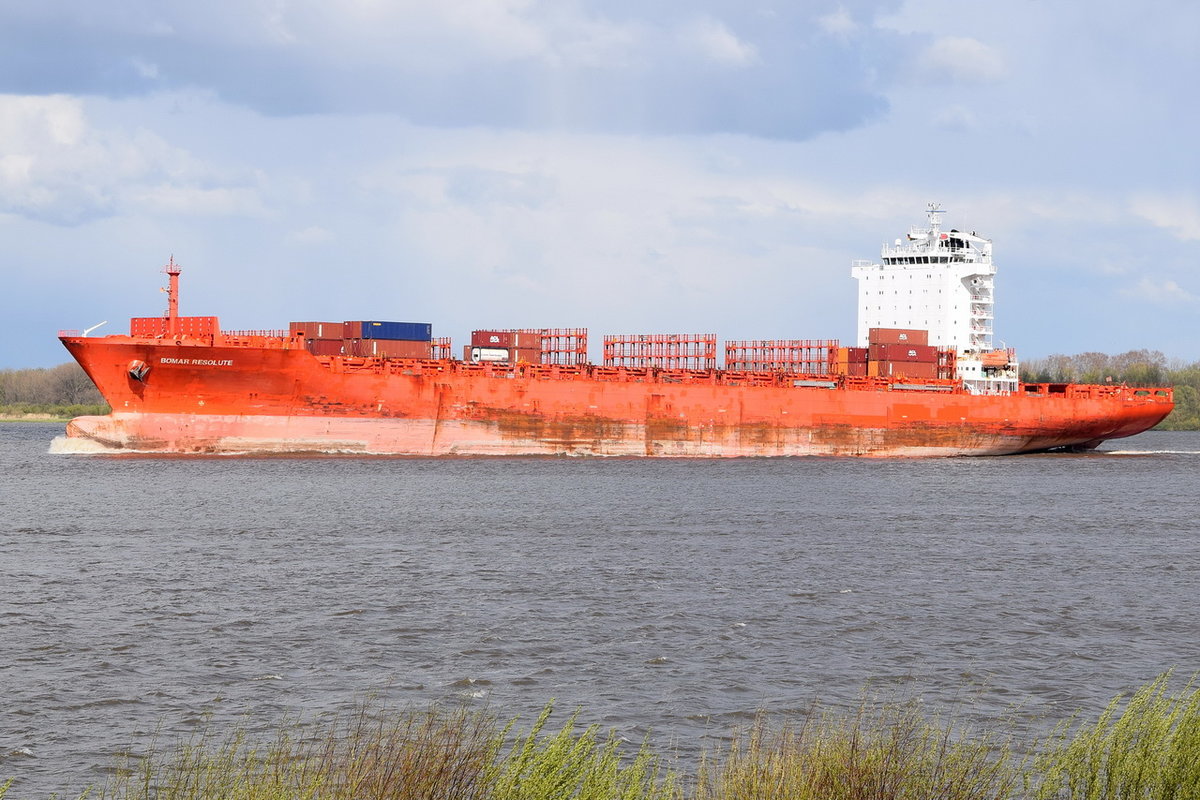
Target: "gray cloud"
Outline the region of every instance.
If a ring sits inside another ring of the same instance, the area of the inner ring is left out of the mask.
[[[186,8],[144,7],[144,17],[128,12],[135,4],[117,4],[113,17],[78,15],[75,2],[50,3],[40,12],[0,13],[0,90],[16,93],[60,92],[121,97],[164,90],[203,89],[268,115],[391,112],[418,124],[661,134],[733,133],[794,140],[856,127],[883,114],[888,106],[873,76],[888,69],[878,61],[897,49],[874,39],[899,35],[855,27],[860,35],[848,36],[856,10],[834,2],[793,7],[681,4],[655,14],[606,6],[607,18],[594,11],[464,0],[443,5],[456,12],[387,7],[372,14],[311,2],[280,4],[222,3],[202,16]],[[856,16],[864,16],[886,3],[863,4]],[[830,31],[830,15],[837,15],[842,24]],[[212,26],[211,18],[223,19],[227,27]]]

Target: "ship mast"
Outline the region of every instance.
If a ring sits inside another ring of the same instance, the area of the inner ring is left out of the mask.
[[[178,333],[179,276],[182,268],[174,262],[172,254],[168,264],[163,267],[163,272],[169,276],[169,285],[167,291],[168,296],[167,325],[167,334],[173,336]]]
[[[941,219],[938,215],[946,213],[945,210],[941,209],[940,204],[932,202],[928,204],[926,211],[931,233],[935,240],[940,232]]]

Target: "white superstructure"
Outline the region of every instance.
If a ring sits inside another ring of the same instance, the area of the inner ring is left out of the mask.
[[[858,346],[867,346],[870,328],[900,328],[928,330],[930,345],[957,350],[958,375],[976,392],[1015,391],[1017,387],[1017,365],[1010,352],[993,350],[994,269],[991,241],[971,232],[941,230],[942,209],[935,203],[927,208],[928,227],[912,226],[905,238],[883,246],[879,262],[853,261],[852,274],[858,281]],[[999,367],[1001,352],[1011,356]]]

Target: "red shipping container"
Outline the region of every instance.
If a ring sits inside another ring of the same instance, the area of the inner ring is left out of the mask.
[[[429,359],[431,355],[431,344],[427,341],[393,340],[387,339],[344,339],[343,344],[345,354],[360,357],[379,357]]]
[[[541,364],[541,352],[540,347],[536,348],[530,347],[522,347],[518,348],[510,349],[510,361],[513,363],[526,363]]]
[[[928,330],[915,329],[880,328],[870,328],[868,336],[869,344],[887,344],[928,345]]]
[[[348,339],[362,339],[362,321],[345,321],[343,324],[343,338]]]
[[[173,331],[171,322],[167,317],[131,318],[131,335],[142,337],[168,337],[172,335],[185,336],[207,336],[219,332],[218,318],[214,316],[183,316],[174,318]]]
[[[875,343],[869,347],[869,360],[874,361],[937,363],[938,359],[938,349],[930,346]]]
[[[476,330],[471,333],[471,345],[474,347],[497,348],[507,348],[511,346],[516,335],[514,332],[508,331]]]
[[[540,353],[542,337],[540,333],[525,331],[476,330],[472,332],[471,343],[474,347],[497,348],[537,348]]]
[[[340,322],[289,322],[289,333],[293,336],[303,335],[307,339],[314,339],[339,340],[343,338],[344,323]]]
[[[131,318],[130,323],[130,335],[136,337],[157,337],[165,335],[167,328],[167,321],[165,317],[153,317],[149,318]]]
[[[343,340],[339,339],[306,339],[306,348],[315,355],[324,356],[338,356],[343,355]]]
[[[850,363],[861,363],[865,364],[868,360],[869,349],[865,347],[849,347],[844,349],[846,350],[846,360]]]

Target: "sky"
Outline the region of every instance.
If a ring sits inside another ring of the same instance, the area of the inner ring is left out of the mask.
[[[624,0],[208,0],[13,0],[0,5],[0,253],[0,368],[51,366],[68,360],[55,334],[108,322],[94,333],[127,333],[129,317],[164,313],[162,266],[172,257],[182,266],[181,313],[219,316],[224,329],[275,329],[293,320],[383,319],[426,322],[461,346],[474,328],[587,327],[596,357],[603,334],[715,333],[722,339],[855,338],[857,287],[849,268],[924,220],[927,203],[941,203],[946,226],[976,231],[995,242],[997,339],[1025,357],[1149,348],[1186,362],[1200,361],[1200,103],[1200,5],[1190,0],[1006,0],[692,0],[649,3]]]

